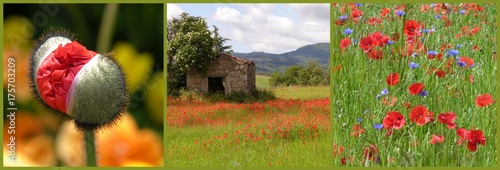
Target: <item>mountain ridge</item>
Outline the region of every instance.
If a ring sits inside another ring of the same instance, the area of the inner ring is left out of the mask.
[[[293,51],[286,52],[281,54],[277,54],[262,52],[253,52],[247,53],[233,52],[232,55],[246,60],[253,61],[256,65],[256,74],[262,74],[267,75],[277,71],[279,72],[284,71],[287,67],[295,65],[305,65],[308,61],[315,60],[320,64],[328,68],[329,64],[330,50],[330,43],[317,43],[300,47]]]

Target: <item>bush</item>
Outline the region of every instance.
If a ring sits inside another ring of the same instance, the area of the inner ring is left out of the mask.
[[[286,69],[284,73],[278,73],[276,72],[271,75],[269,80],[272,87],[285,86],[291,86],[295,85],[302,86],[312,86],[329,85],[329,73],[324,69],[315,61],[308,62],[306,67],[300,66],[291,66]]]

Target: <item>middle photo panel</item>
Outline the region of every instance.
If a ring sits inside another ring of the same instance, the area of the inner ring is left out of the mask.
[[[331,166],[332,140],[330,128],[330,4],[167,4],[167,97],[166,160],[165,166],[176,167],[326,167]]]

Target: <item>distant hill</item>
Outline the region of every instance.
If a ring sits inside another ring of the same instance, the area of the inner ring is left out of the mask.
[[[328,68],[329,63],[330,49],[330,43],[318,43],[316,44],[308,45],[301,47],[294,51],[288,52],[281,54],[274,54],[262,52],[241,53],[235,52],[232,54],[235,56],[247,60],[254,61],[256,65],[256,70],[257,74],[269,74],[276,71],[284,71],[288,67],[294,65],[305,65],[306,62],[310,60],[314,60]]]

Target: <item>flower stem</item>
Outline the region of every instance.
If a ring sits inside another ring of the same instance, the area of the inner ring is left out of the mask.
[[[93,130],[86,130],[84,131],[84,135],[85,145],[87,166],[92,167],[93,167],[97,166],[96,159],[95,141],[94,132]]]
[[[103,54],[109,51],[109,47],[111,42],[113,33],[113,29],[115,22],[117,13],[119,8],[118,4],[107,4],[105,8],[99,31],[97,43],[97,52],[101,54]]]

